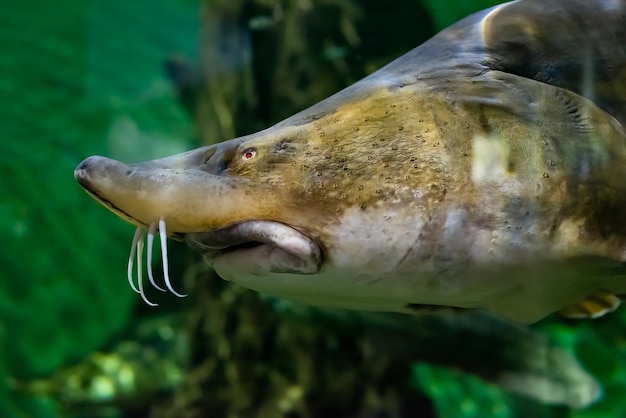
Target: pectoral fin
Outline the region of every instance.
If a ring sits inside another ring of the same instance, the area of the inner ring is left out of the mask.
[[[592,295],[577,303],[569,306],[559,311],[561,315],[567,318],[577,318],[575,319],[588,318],[595,319],[603,316],[608,313],[615,311],[621,305],[621,299],[614,294],[606,293],[600,293]]]

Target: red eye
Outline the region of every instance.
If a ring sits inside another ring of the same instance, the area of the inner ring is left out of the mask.
[[[244,161],[249,160],[250,160],[253,158],[257,155],[257,150],[253,148],[249,148],[249,149],[244,150],[242,154],[242,158]]]

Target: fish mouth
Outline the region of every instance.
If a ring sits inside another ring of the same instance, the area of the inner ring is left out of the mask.
[[[193,249],[201,253],[208,262],[221,277],[235,282],[257,278],[271,278],[280,273],[287,273],[304,275],[317,273],[323,266],[322,246],[304,229],[274,220],[258,219],[273,210],[280,201],[276,195],[268,196],[268,190],[248,180],[222,175],[219,171],[220,161],[212,161],[212,157],[222,155],[213,147],[206,147],[178,155],[135,165],[128,165],[103,157],[93,156],[82,162],[75,170],[75,176],[81,186],[94,198],[117,215],[137,227],[131,248],[128,264],[128,282],[150,307],[157,305],[149,300],[144,289],[144,275],[145,271],[153,288],[179,296],[185,296],[173,289],[168,270],[167,239],[184,240]],[[152,256],[155,240],[160,241],[164,287],[159,285],[152,272]],[[230,143],[228,150],[236,149],[237,141]],[[144,261],[144,249],[148,253]]]
[[[223,229],[194,233],[181,233],[169,234],[184,240],[190,248],[202,254],[206,260],[220,276],[228,280],[237,281],[238,275],[243,272],[247,276],[260,277],[283,273],[307,275],[316,273],[321,269],[323,258],[321,247],[318,243],[298,229],[276,221],[246,221]],[[149,224],[147,229],[141,226],[137,227],[131,247],[128,264],[128,280],[132,289],[141,296],[145,303],[151,306],[158,305],[149,300],[144,289],[143,265],[144,237],[147,233],[147,257],[145,266],[150,284],[157,290],[171,293],[179,297],[187,296],[174,290],[169,277],[167,243],[168,234],[165,220]],[[156,236],[160,237],[165,288],[160,287],[155,280],[152,270],[152,261],[153,244]],[[137,267],[137,280],[133,279],[135,262]]]
[[[318,272],[321,268],[323,257],[321,246],[304,232],[292,226],[275,221],[259,220],[252,220],[239,223],[222,229],[211,231],[185,234],[184,238],[189,247],[202,254],[207,262],[219,273],[220,266],[227,269],[234,267],[233,263],[243,263],[250,267],[256,275],[275,273],[313,274]]]

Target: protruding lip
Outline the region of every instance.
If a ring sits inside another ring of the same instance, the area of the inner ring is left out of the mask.
[[[247,221],[223,229],[205,232],[185,234],[185,241],[193,249],[203,254],[209,263],[221,255],[234,251],[243,250],[262,245],[267,245],[285,253],[289,259],[293,256],[293,272],[305,274],[310,274],[318,272],[322,265],[323,255],[321,247],[314,240],[295,228],[275,221]]]

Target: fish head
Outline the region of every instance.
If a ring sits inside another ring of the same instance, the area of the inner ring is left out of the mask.
[[[409,228],[421,214],[415,206],[442,199],[444,191],[440,181],[444,171],[433,144],[438,131],[428,117],[408,118],[416,110],[428,115],[429,100],[415,100],[414,92],[377,88],[366,91],[350,91],[264,131],[161,159],[130,165],[98,155],[87,159],[75,169],[75,178],[89,194],[121,218],[143,229],[163,221],[170,238],[183,240],[202,255],[220,276],[254,289],[307,301],[310,294],[337,294],[336,285],[345,287],[339,293],[348,299],[354,284],[380,277],[394,269],[417,238],[418,228]],[[424,151],[413,153],[416,134],[424,138]],[[322,280],[309,280],[304,287],[296,283],[303,277],[320,276]],[[424,182],[424,191],[409,186]]]

